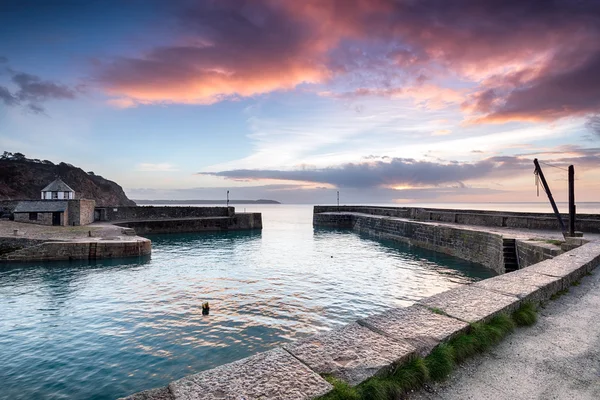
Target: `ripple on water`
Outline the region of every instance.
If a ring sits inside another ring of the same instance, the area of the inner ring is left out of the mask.
[[[435,253],[374,240],[351,233],[311,229],[309,208],[284,212],[301,213],[301,216],[264,215],[265,227],[262,233],[239,233],[154,236],[152,259],[112,260],[90,263],[62,263],[39,265],[0,266],[0,366],[1,398],[12,399],[46,398],[51,399],[110,399],[164,384],[183,376],[242,358],[290,340],[331,328],[390,307],[409,305],[421,298],[491,275],[490,271],[480,266]],[[200,306],[203,301],[211,301],[211,316],[202,316]]]

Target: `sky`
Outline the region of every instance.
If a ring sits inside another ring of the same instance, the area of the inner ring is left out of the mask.
[[[575,165],[577,201],[600,201],[600,0],[186,0],[63,1],[53,0],[7,0],[0,2],[0,150],[23,153],[30,158],[67,162],[120,183],[132,199],[223,199],[228,189],[232,199],[272,199],[287,203],[334,203],[339,190],[342,203],[519,202],[546,201],[536,193],[532,159],[539,158],[557,201],[567,201],[567,165]]]

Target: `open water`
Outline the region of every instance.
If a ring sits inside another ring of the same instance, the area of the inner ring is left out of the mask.
[[[349,232],[312,228],[312,206],[271,205],[246,207],[248,211],[263,211],[263,232],[169,235],[153,236],[153,257],[102,261],[0,265],[0,399],[110,399],[166,384],[175,379],[239,359],[301,337],[332,328],[391,307],[407,306],[421,298],[494,275],[484,267],[444,255],[390,242],[378,241]],[[211,301],[210,316],[201,316],[202,301]]]

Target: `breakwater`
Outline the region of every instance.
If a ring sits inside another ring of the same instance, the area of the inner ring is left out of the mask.
[[[512,228],[517,229],[546,230],[554,231],[559,229],[558,223],[554,214],[548,213],[508,212],[503,211],[465,210],[409,207],[348,206],[347,206],[314,206],[314,214],[334,212],[351,213],[362,213],[366,214],[410,219],[418,221],[427,221],[479,226]],[[576,221],[576,230],[591,233],[600,233],[600,214],[578,214]],[[568,225],[569,218],[567,214],[561,214],[564,221]]]
[[[150,234],[173,233],[209,232],[235,230],[249,230],[262,229],[262,217],[260,213],[243,213],[239,214],[233,214],[227,217],[222,217],[218,216],[212,217],[168,219],[156,219],[138,220],[119,222],[115,222],[115,225],[126,227],[134,229],[136,233],[141,235]]]
[[[22,247],[16,250],[0,256],[0,261],[11,262],[50,261],[73,260],[91,260],[111,258],[116,258],[137,257],[146,256],[151,254],[151,241],[148,239],[137,237],[130,239],[106,240],[74,241],[50,241]]]

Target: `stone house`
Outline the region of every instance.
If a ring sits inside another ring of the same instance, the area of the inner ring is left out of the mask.
[[[83,199],[76,199],[75,191],[71,188],[59,178],[52,182],[41,191],[41,196],[42,200],[30,200],[20,201],[16,206],[13,212],[14,220],[17,222],[30,223],[43,225],[66,226],[73,226],[86,225],[94,222],[95,200]]]

